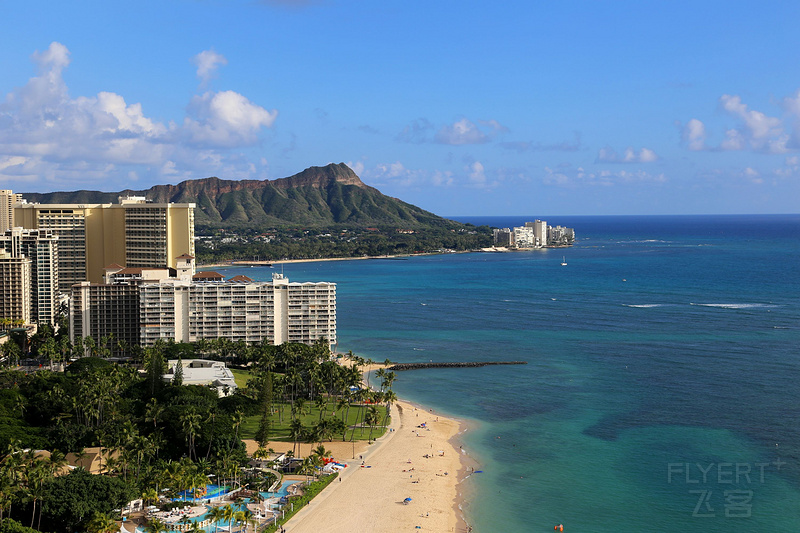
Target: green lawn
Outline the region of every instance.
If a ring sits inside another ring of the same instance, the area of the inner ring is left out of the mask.
[[[247,383],[251,377],[251,373],[249,371],[245,370],[234,369],[230,369],[234,377],[236,384],[238,388],[245,388]]]
[[[276,411],[271,418],[271,433],[270,440],[275,440],[291,442],[289,425],[291,421],[290,405],[286,404],[283,408],[282,418]],[[260,423],[261,415],[245,417],[239,430],[241,438],[246,439],[254,438]],[[309,428],[316,424],[320,418],[319,408],[313,405],[307,406],[311,409],[309,413],[302,415],[301,420],[304,427]],[[363,413],[359,406],[353,405],[349,410],[348,416],[345,422],[348,427],[354,426],[360,422]],[[247,370],[231,369],[238,388],[244,388],[251,377],[251,373]],[[355,440],[369,440],[370,427],[360,428],[348,429],[345,440],[350,440],[353,431],[355,431]],[[376,425],[372,432],[373,439],[385,433],[385,428]],[[386,406],[376,406],[382,421]],[[324,416],[330,416],[331,406],[326,409]],[[341,417],[343,412],[339,410],[334,416]],[[282,404],[275,404],[275,409],[279,409]],[[341,439],[341,435],[334,436],[335,440]]]
[[[270,440],[277,440],[291,442],[290,433],[291,414],[289,404],[283,407],[283,419],[281,423],[279,413],[273,413],[271,420],[271,431]],[[246,416],[240,428],[241,438],[254,438],[260,423],[261,415]],[[312,406],[309,413],[303,415],[300,419],[304,427],[309,428],[319,422],[320,412],[318,408]],[[348,416],[345,422],[348,428],[359,423],[361,419],[361,408],[354,404],[349,410]],[[348,429],[345,440],[350,440],[354,430],[355,432],[355,440],[369,440],[370,427]],[[372,439],[376,438],[385,432],[385,428],[376,425],[372,432]],[[377,406],[381,422],[386,411],[385,406]],[[330,406],[325,411],[324,416],[330,417]],[[342,410],[340,410],[333,416],[342,417]],[[342,438],[340,434],[334,437],[334,441]],[[281,404],[276,404],[274,409],[279,409]],[[391,420],[387,418],[387,425]]]

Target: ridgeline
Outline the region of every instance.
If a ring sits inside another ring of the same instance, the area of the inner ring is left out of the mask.
[[[196,256],[199,263],[214,263],[238,260],[263,260],[340,258],[472,250],[492,245],[492,236],[489,227],[479,228],[447,219],[395,198],[390,197],[367,185],[344,163],[309,168],[291,177],[272,180],[226,180],[215,177],[185,181],[175,185],[158,185],[146,190],[128,189],[114,193],[94,191],[39,193],[22,193],[28,202],[66,204],[117,203],[119,196],[142,196],[154,203],[195,203],[196,234],[200,237],[196,244]]]

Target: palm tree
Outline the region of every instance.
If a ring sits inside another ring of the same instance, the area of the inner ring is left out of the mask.
[[[96,512],[87,525],[87,533],[115,533],[120,530],[115,520],[106,514]]]
[[[245,533],[249,530],[249,526],[252,524],[254,527],[258,525],[258,521],[255,519],[252,511],[246,507],[244,509],[236,513],[236,522],[244,523],[245,527]]]
[[[223,520],[228,521],[228,524],[231,530],[233,524],[236,511],[232,504],[228,504],[221,509],[222,513]]]
[[[163,521],[157,518],[150,518],[147,524],[144,529],[145,533],[160,533],[163,531],[167,530],[167,524]]]
[[[372,435],[374,428],[377,424],[379,420],[379,416],[376,408],[374,405],[370,405],[365,414],[364,419],[364,423],[370,426],[370,431],[368,440],[371,444],[372,441]]]
[[[145,421],[152,421],[154,425],[154,430],[157,429],[158,422],[162,417],[165,410],[163,406],[159,405],[156,399],[152,398],[148,403],[146,407],[145,416]]]
[[[189,452],[189,458],[192,459],[193,455],[197,457],[194,450],[195,438],[200,428],[200,424],[201,416],[191,408],[181,415],[180,419],[182,427],[187,439]]]
[[[142,492],[141,497],[144,501],[147,506],[151,504],[159,499],[158,491],[154,488],[150,487]]]
[[[206,518],[211,521],[212,524],[214,524],[214,531],[217,532],[218,523],[224,519],[224,512],[222,507],[211,507],[206,515]]]
[[[304,458],[298,471],[299,475],[305,475],[307,479],[306,480],[308,483],[308,478],[313,475],[316,475],[316,460],[313,455],[308,457]]]
[[[293,442],[293,453],[296,453],[296,449],[300,436],[302,435],[303,429],[302,423],[299,419],[295,418],[290,423],[290,435]]]
[[[398,398],[394,392],[390,389],[384,392],[383,400],[386,404],[386,412],[384,416],[383,424],[381,425],[386,426],[387,420],[389,417],[391,409],[391,405],[396,402]]]

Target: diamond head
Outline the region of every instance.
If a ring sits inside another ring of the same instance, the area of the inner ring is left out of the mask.
[[[184,181],[176,185],[158,185],[146,190],[124,190],[115,193],[83,190],[71,192],[22,193],[28,202],[51,203],[116,203],[119,196],[143,196],[153,202],[196,203],[195,218],[197,226],[210,228],[246,226],[252,227],[328,227],[338,225],[357,227],[380,226],[394,226],[412,229],[432,228],[445,229],[463,229],[462,224],[441,217],[398,199],[387,196],[367,185],[343,162],[319,167],[310,167],[293,176],[271,180],[229,180],[213,177]]]

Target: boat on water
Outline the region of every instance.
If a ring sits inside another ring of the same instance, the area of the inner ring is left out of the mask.
[[[565,256],[562,256],[562,259],[561,266],[567,266],[567,263],[565,259]]]

